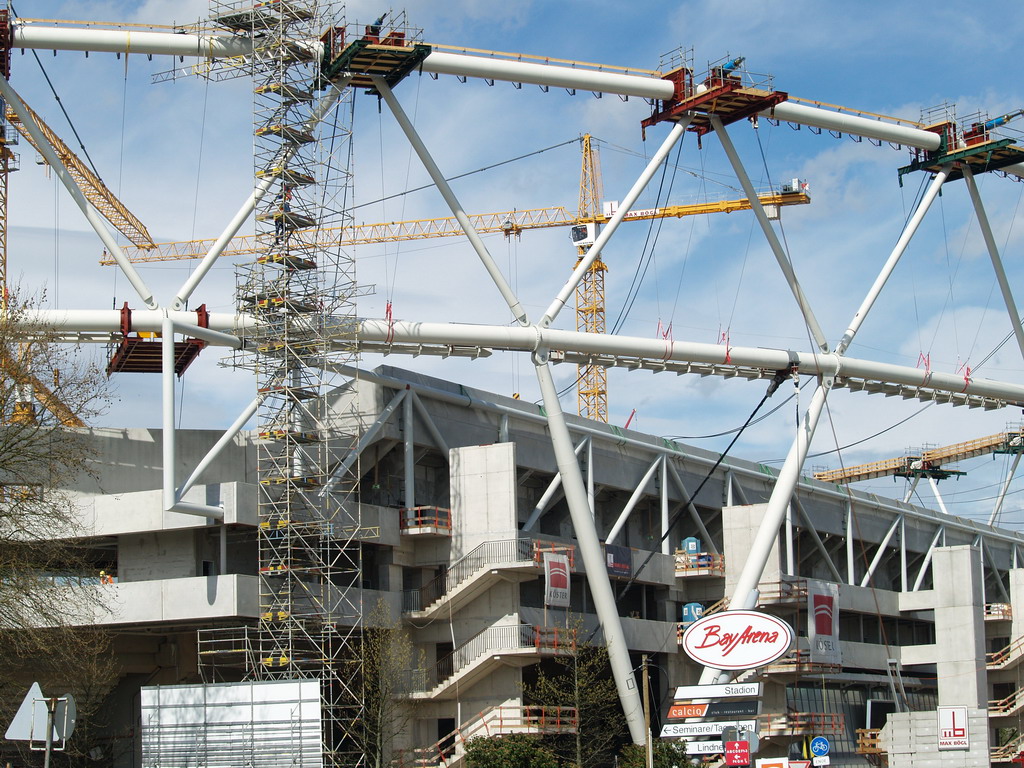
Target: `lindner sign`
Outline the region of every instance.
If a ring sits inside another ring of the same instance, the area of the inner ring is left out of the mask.
[[[789,625],[774,616],[754,611],[737,610],[718,613],[702,618],[687,628],[683,635],[682,642],[685,653],[693,660],[705,666],[726,670],[740,670],[757,668],[768,664],[784,655],[793,643],[793,630]]]

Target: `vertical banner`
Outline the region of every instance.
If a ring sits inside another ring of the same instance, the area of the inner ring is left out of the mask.
[[[545,606],[569,608],[570,604],[570,571],[568,555],[545,552],[544,557],[545,589]]]
[[[808,579],[807,583],[808,595],[808,636],[810,648],[810,659],[812,663],[842,664],[842,657],[839,639],[839,617],[838,608],[839,588],[838,584]]]

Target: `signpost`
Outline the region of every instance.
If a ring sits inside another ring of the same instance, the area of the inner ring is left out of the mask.
[[[726,741],[724,744],[724,753],[726,766],[750,766],[750,754],[749,743],[746,741]]]
[[[710,721],[690,723],[667,723],[662,726],[661,737],[720,736],[724,729],[731,727],[753,731],[756,727],[756,721]]]
[[[761,701],[726,701],[724,702],[694,703],[674,703],[669,706],[666,716],[666,720],[677,720],[697,718],[724,717],[740,717],[753,716],[759,714]]]
[[[761,695],[763,685],[759,682],[751,683],[718,684],[702,685],[678,686],[674,696],[675,700],[726,698],[757,697]]]

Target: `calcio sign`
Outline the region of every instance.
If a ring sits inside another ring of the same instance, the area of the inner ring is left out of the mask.
[[[685,631],[682,640],[684,651],[692,660],[709,667],[726,670],[741,670],[761,667],[783,656],[791,647],[793,640],[793,632],[790,626],[778,618],[760,612],[739,610],[719,613],[704,617],[693,624]]]

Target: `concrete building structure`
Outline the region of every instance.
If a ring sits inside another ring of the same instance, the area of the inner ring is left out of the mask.
[[[539,406],[384,366],[339,390],[335,406],[345,413],[356,399],[366,420],[360,458],[361,574],[359,601],[366,616],[382,603],[403,622],[427,666],[412,695],[420,701],[415,720],[397,742],[437,765],[461,755],[461,738],[523,710],[521,684],[530,669],[584,639],[603,642]],[[1018,730],[1022,704],[1019,664],[1024,636],[1024,535],[803,477],[759,587],[758,608],[788,621],[798,638],[788,655],[739,679],[764,682],[759,728],[763,756],[788,755],[810,736],[825,735],[832,741],[832,764],[859,765],[888,753],[890,765],[937,765],[936,706],[964,706],[970,711],[970,750],[943,752],[941,765],[979,765],[1004,761],[1021,751]],[[255,626],[260,622],[254,435],[244,433],[211,465],[187,500],[224,507],[223,522],[161,510],[160,434],[154,430],[94,429],[97,475],[76,489],[98,567],[117,572],[92,620],[113,627],[123,675],[110,693],[107,710],[116,714],[109,740],[117,765],[138,764],[141,687],[238,680],[238,653],[215,628]],[[570,426],[602,541],[614,538],[612,581],[631,658],[652,654],[653,689],[660,705],[668,704],[675,686],[695,684],[702,670],[679,649],[684,606],[697,603],[709,614],[729,595],[774,483],[772,469],[729,457],[696,492],[718,455],[648,435],[570,417]],[[822,662],[811,649],[809,596],[837,584],[841,662]],[[570,609],[544,607],[543,553],[567,553],[572,565]],[[219,435],[199,431],[178,433],[178,470],[186,475]],[[881,727],[880,712],[898,726],[858,734],[860,729]],[[696,552],[683,552],[683,539],[700,540]]]

